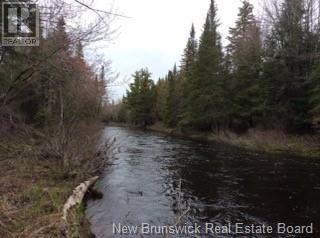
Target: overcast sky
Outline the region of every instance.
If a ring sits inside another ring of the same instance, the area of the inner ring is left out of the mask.
[[[173,66],[175,62],[179,63],[184,48],[186,44],[192,22],[196,27],[197,39],[201,33],[202,29],[209,6],[210,0],[115,0],[114,3],[117,12],[132,17],[130,18],[119,18],[116,23],[120,28],[119,35],[105,50],[105,56],[112,61],[112,65],[114,70],[120,73],[119,81],[125,78],[129,79],[134,72],[138,69],[148,67],[152,73],[152,77],[155,81],[160,77],[164,76],[169,69]],[[217,0],[218,14],[221,25],[219,30],[224,40],[227,35],[229,27],[233,26],[238,13],[238,9],[241,4],[241,0]],[[121,98],[125,92],[128,85],[123,85],[111,88],[112,99],[117,99]],[[250,0],[254,5],[257,0]]]

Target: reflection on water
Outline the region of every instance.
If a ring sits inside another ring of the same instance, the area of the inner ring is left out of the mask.
[[[288,156],[273,156],[243,151],[229,146],[218,144],[212,145],[174,138],[149,132],[134,131],[118,127],[107,127],[105,131],[105,139],[116,137],[120,152],[116,154],[116,159],[113,165],[106,168],[103,177],[97,185],[98,189],[104,193],[104,199],[88,203],[87,215],[92,224],[92,229],[98,238],[109,237],[120,237],[112,234],[112,223],[127,225],[139,225],[143,223],[158,225],[174,225],[180,214],[190,207],[189,212],[182,218],[182,222],[188,224],[202,224],[209,222],[218,225],[240,222],[247,224],[265,224],[274,225],[278,222],[284,222],[289,225],[306,225],[313,221],[315,230],[319,233],[320,225],[320,162],[316,160],[299,159]],[[212,237],[230,237],[230,235],[220,236],[216,235]],[[181,192],[178,192],[181,178]]]

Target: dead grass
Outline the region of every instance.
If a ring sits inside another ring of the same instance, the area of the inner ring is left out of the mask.
[[[269,152],[274,153],[289,153],[301,156],[312,157],[320,157],[320,139],[319,135],[306,135],[302,136],[290,135],[280,131],[270,130],[266,131],[258,130],[249,130],[246,134],[240,135],[235,134],[231,132],[225,132],[218,135],[212,133],[209,138],[220,141],[237,146],[240,146],[245,148],[250,149]]]
[[[4,166],[12,162],[4,161],[1,162],[1,171],[2,175],[0,179],[1,188],[0,205],[0,220],[2,224],[0,231],[1,237],[42,237],[40,236],[35,236],[34,232],[45,227],[55,230],[53,237],[63,237],[62,230],[60,226],[60,209],[72,185],[72,181],[48,181],[52,169],[59,169],[55,164],[41,161],[36,163],[32,161],[25,163],[19,159],[16,159],[14,164],[10,166],[10,170],[4,170]],[[43,230],[47,232],[47,228]]]
[[[271,130],[261,130],[251,129],[246,133],[241,135],[233,133],[229,131],[223,131],[219,134],[199,132],[197,131],[180,131],[177,129],[165,127],[162,123],[158,123],[147,128],[151,130],[181,137],[185,137],[196,140],[215,142],[221,142],[244,148],[251,150],[262,151],[270,153],[277,153],[275,154],[287,153],[305,157],[313,157],[320,158],[320,135],[303,135],[299,136],[295,135],[289,135],[281,131]]]
[[[0,139],[0,238],[6,238],[17,237],[21,238],[32,237],[50,238],[57,237],[66,237],[66,229],[69,229],[72,225],[72,230],[77,231],[69,234],[75,234],[67,237],[90,237],[88,225],[83,216],[84,209],[80,207],[76,213],[77,216],[73,223],[68,228],[64,225],[61,218],[63,205],[71,194],[73,189],[80,183],[97,173],[102,164],[102,156],[96,156],[96,144],[99,134],[100,126],[96,124],[79,125],[69,137],[67,142],[63,145],[59,145],[56,134],[48,131],[44,132],[25,132],[12,135],[4,135]]]

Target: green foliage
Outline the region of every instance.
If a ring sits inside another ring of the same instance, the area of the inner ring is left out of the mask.
[[[221,49],[220,36],[217,31],[218,23],[216,11],[216,7],[214,1],[211,1],[210,9],[207,15],[206,21],[203,32],[200,38],[200,42],[193,77],[191,84],[192,92],[189,93],[187,100],[187,110],[185,114],[186,118],[182,124],[188,124],[193,127],[199,129],[204,129],[219,128],[224,120],[224,108],[225,94],[223,85],[224,83],[222,77],[222,53]]]
[[[49,115],[47,111],[45,110],[47,109],[43,109],[43,110],[38,111],[36,114],[34,119],[35,123],[41,126],[44,126],[45,124],[49,119]]]
[[[189,78],[192,77],[192,72],[193,72],[196,60],[198,44],[196,39],[195,38],[195,29],[193,24],[192,24],[190,32],[190,36],[187,43],[181,62],[181,72],[185,78]]]
[[[217,30],[219,26],[215,1],[211,0],[210,6],[199,42],[196,40],[194,26],[192,25],[187,43],[182,56],[180,71],[175,68],[169,71],[166,77],[158,81],[155,87],[154,111],[149,104],[147,110],[141,110],[142,106],[138,103],[132,104],[130,111],[131,115],[142,114],[137,112],[143,111],[141,118],[147,118],[148,124],[152,121],[145,112],[149,111],[149,116],[163,122],[169,127],[190,128],[201,130],[217,131],[227,129],[242,132],[254,127],[262,126],[268,128],[285,130],[289,132],[303,132],[311,130],[311,124],[320,125],[320,64],[314,67],[316,61],[319,57],[319,23],[314,23],[316,3],[299,0],[286,0],[274,3],[273,9],[266,6],[267,10],[264,17],[271,23],[262,36],[260,26],[253,13],[253,7],[248,0],[243,0],[234,28],[230,28],[229,43],[226,48],[222,49],[220,36]],[[130,91],[134,96],[137,89],[133,87]]]
[[[130,121],[136,125],[143,126],[147,126],[153,122],[154,114],[153,107],[155,99],[155,89],[153,80],[151,80],[151,75],[147,69],[142,69],[136,72],[133,76],[134,82],[130,86],[130,91],[127,92],[127,96],[124,100],[128,107]]]
[[[181,90],[180,111],[178,117],[178,127],[184,127],[190,124],[190,107],[189,109],[190,104],[189,100],[192,98],[191,94],[193,90],[195,72],[198,49],[198,43],[195,37],[195,31],[193,23],[190,31],[190,35],[182,58],[181,65],[181,77],[180,82]]]
[[[129,119],[129,114],[128,116],[126,105],[123,103],[121,103],[120,106],[117,117],[116,121],[124,123],[128,121]]]
[[[167,79],[159,79],[155,87],[156,93],[155,112],[156,110],[156,119],[160,121],[165,121],[166,119],[166,109],[168,94],[168,86]]]
[[[260,93],[258,80],[260,71],[261,59],[261,47],[260,30],[257,22],[253,14],[253,7],[248,1],[243,1],[243,5],[239,10],[238,18],[236,22],[235,27],[230,29],[230,32],[228,49],[230,64],[230,75],[231,79],[228,86],[231,99],[228,109],[231,126],[234,126],[248,128],[253,126],[255,120],[258,116],[259,108],[258,110],[259,104],[258,98]]]
[[[35,215],[44,214],[49,214],[51,213],[60,211],[62,208],[69,191],[64,188],[52,187],[54,188],[47,188],[45,189],[36,185],[30,188],[29,188],[23,193],[22,198],[23,199],[27,201],[32,203],[32,207],[29,211]]]
[[[177,70],[176,65],[175,65],[172,71],[169,71],[166,80],[167,84],[167,93],[165,101],[165,122],[169,127],[177,126],[178,122],[178,116],[180,113],[181,108],[182,88],[181,74],[177,72]]]
[[[313,62],[311,55],[316,49],[316,46],[309,36],[313,34],[309,28],[310,22],[308,22],[308,14],[302,0],[286,0],[281,4],[281,9],[271,32],[266,41],[266,46],[265,53],[267,57],[263,66],[264,94],[266,96],[265,101],[264,110],[268,111],[266,120],[271,116],[277,121],[273,122],[281,125],[285,129],[291,131],[307,130],[310,126],[310,107],[309,102],[310,74]]]
[[[313,84],[313,88],[311,92],[311,101],[312,109],[313,121],[314,125],[318,128],[320,127],[320,62],[318,62],[316,66],[312,75]]]

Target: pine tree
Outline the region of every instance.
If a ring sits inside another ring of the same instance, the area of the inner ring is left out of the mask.
[[[230,28],[230,32],[228,49],[230,64],[231,81],[229,83],[231,102],[228,109],[232,126],[242,127],[245,129],[253,126],[255,117],[257,116],[259,107],[258,103],[259,93],[260,93],[258,81],[261,63],[261,47],[260,30],[257,22],[253,14],[253,6],[248,1],[244,0],[242,6],[239,10],[238,18],[234,28]]]

